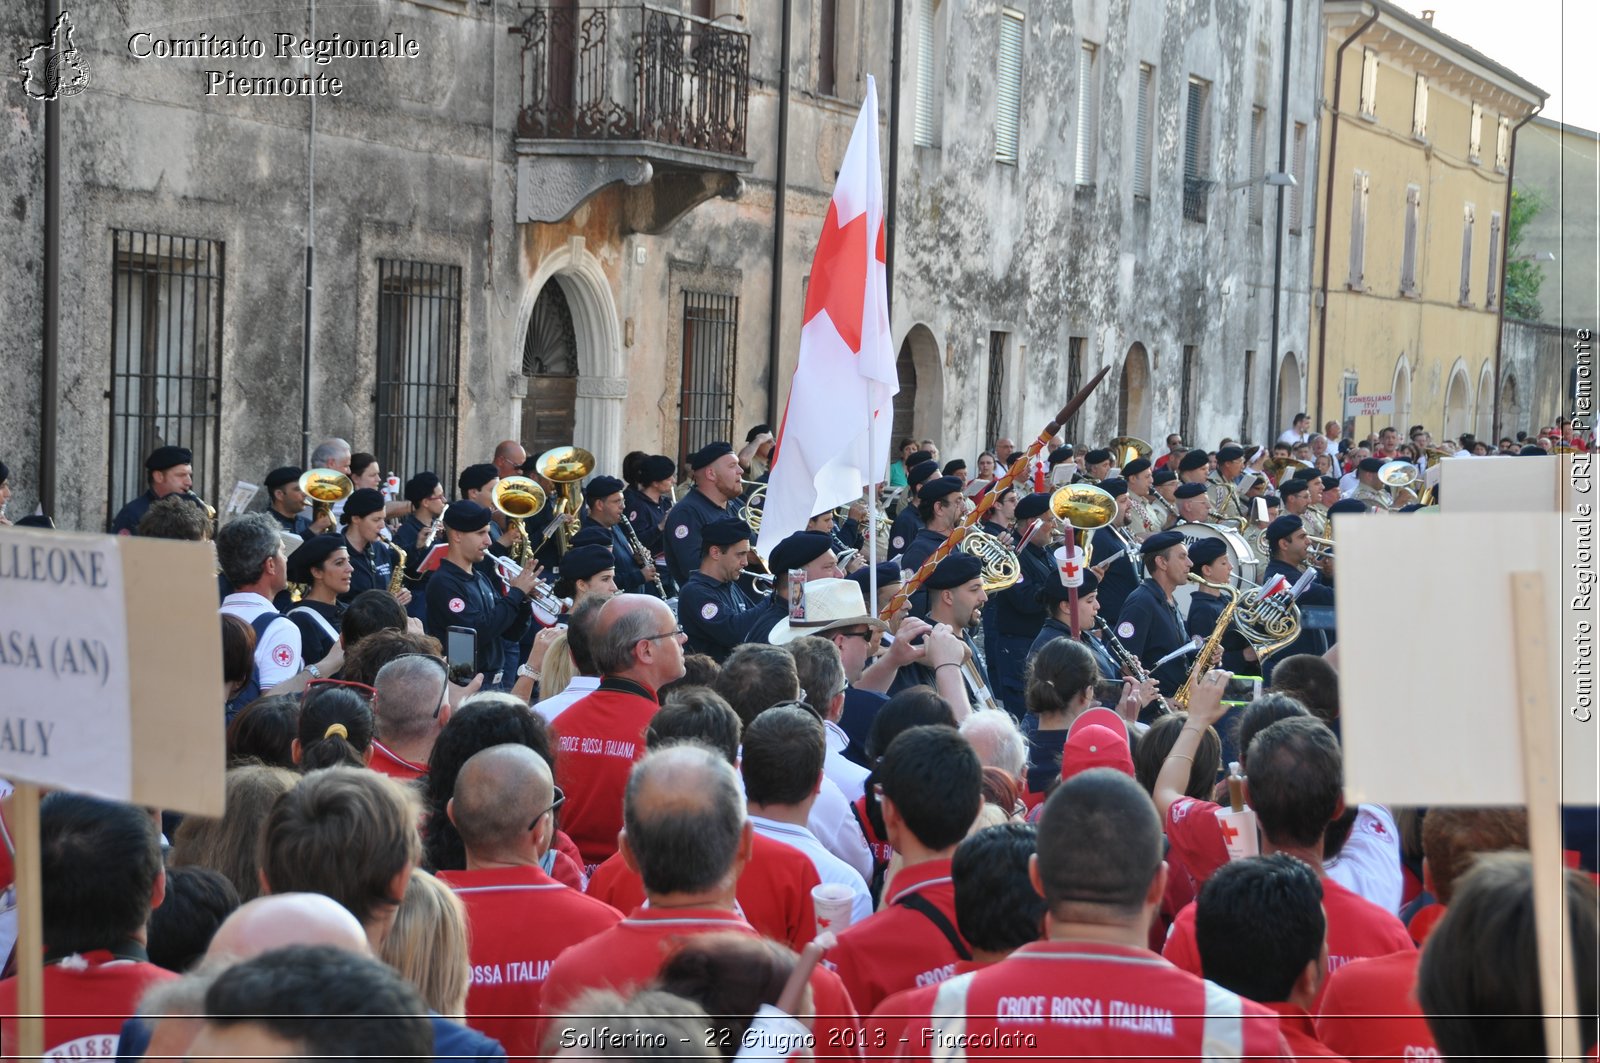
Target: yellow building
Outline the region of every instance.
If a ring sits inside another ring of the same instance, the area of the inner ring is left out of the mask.
[[[1492,429],[1508,184],[1515,130],[1547,97],[1538,87],[1411,14],[1381,0],[1329,0],[1323,5],[1325,36],[1322,126],[1315,212],[1316,240],[1307,404],[1316,424],[1343,418],[1346,395],[1394,394],[1394,412],[1349,424],[1358,437],[1386,426],[1424,425],[1438,438],[1472,432],[1488,437]]]

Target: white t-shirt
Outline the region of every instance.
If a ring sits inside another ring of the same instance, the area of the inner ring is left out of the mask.
[[[255,659],[262,693],[295,675],[303,669],[301,634],[297,626],[285,617],[278,616],[263,632],[257,641]],[[254,592],[236,592],[225,597],[218,612],[235,616],[251,625],[263,613],[278,613],[270,600]]]
[[[1336,858],[1325,862],[1324,868],[1328,877],[1385,910],[1398,915],[1402,904],[1404,886],[1398,828],[1389,810],[1383,805],[1363,804],[1359,808],[1347,842]]]
[[[563,690],[535,704],[533,709],[548,722],[552,721],[564,711],[582,697],[597,690],[600,681],[598,676],[574,675]]]
[[[852,926],[873,914],[873,900],[865,879],[857,870],[828,851],[808,829],[787,823],[752,815],[748,817],[756,833],[801,850],[811,859],[822,883],[844,885],[852,891]]]
[[[821,789],[808,818],[808,829],[827,850],[860,873],[864,879],[871,875],[873,867],[872,855],[851,805],[839,787],[824,774]]]
[[[852,804],[865,794],[865,782],[870,770],[847,759],[843,754],[849,743],[848,735],[837,724],[830,721],[825,721],[827,750],[823,772],[840,790]]]

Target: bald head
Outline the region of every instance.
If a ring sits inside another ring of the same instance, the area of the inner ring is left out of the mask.
[[[455,789],[446,811],[462,838],[469,861],[493,860],[526,863],[537,859],[548,844],[550,831],[533,822],[553,803],[553,780],[548,764],[535,751],[521,744],[502,744],[482,750],[467,760],[456,777]],[[535,833],[543,834],[543,846],[536,841]],[[530,830],[530,824],[541,829],[537,832]]]
[[[633,769],[624,797],[624,823],[627,843],[636,860],[648,894],[696,894],[715,889],[736,872],[746,825],[744,801],[734,769],[724,758],[697,743],[689,742],[649,752]]]
[[[325,895],[312,893],[285,893],[261,897],[241,905],[222,924],[213,937],[206,954],[208,959],[246,960],[273,949],[293,945],[326,945],[365,955],[370,953],[369,938],[361,923],[346,908]]]
[[[514,440],[506,440],[501,442],[496,446],[493,456],[493,463],[503,476],[519,472],[527,457],[524,447],[518,442]]]

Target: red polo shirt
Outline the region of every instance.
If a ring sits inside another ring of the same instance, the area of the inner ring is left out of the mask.
[[[885,998],[863,1021],[863,1049],[875,1055],[888,1056],[894,1055],[907,1040],[904,1036],[909,1016],[929,1014],[941,982],[899,991]],[[984,965],[969,961],[958,961],[952,977],[978,970]]]
[[[949,978],[962,958],[950,940],[928,916],[904,905],[906,897],[918,895],[943,914],[953,930],[956,924],[950,859],[938,859],[904,868],[895,875],[879,911],[840,934],[837,945],[828,952],[827,961],[837,971],[856,1004],[864,1010],[875,1009],[887,997],[902,990],[934,984]]]
[[[736,887],[736,899],[745,919],[764,935],[799,951],[815,937],[815,911],[810,889],[821,882],[814,865],[802,850],[756,833],[751,859],[742,871]],[[631,911],[645,903],[645,891],[639,875],[628,867],[619,851],[595,869],[586,892],[620,911]]]
[[[617,836],[623,825],[623,795],[632,766],[645,753],[644,730],[659,707],[655,691],[622,677],[608,676],[602,679],[598,689],[573,703],[550,726],[558,738],[556,778],[566,798],[561,814],[562,827],[577,845],[587,865],[597,865],[616,852]]]
[[[1342,1059],[1339,1053],[1332,1051],[1319,1039],[1310,1014],[1299,1006],[1283,1002],[1269,1002],[1262,1005],[1278,1015],[1280,1030],[1293,1056],[1300,1060],[1321,1058]]]
[[[558,1016],[578,996],[588,989],[608,987],[625,994],[652,980],[676,945],[696,934],[721,931],[760,934],[735,912],[718,909],[656,909],[640,908],[608,930],[567,949],[557,958],[546,981],[543,1005],[546,1016]],[[817,1056],[858,1059],[858,1016],[849,996],[837,976],[819,964],[811,976]]]
[[[535,866],[511,868],[440,872],[438,877],[456,891],[466,907],[469,922],[471,978],[467,1000],[467,1025],[499,1041],[510,1056],[539,1054],[540,994],[552,963],[564,949],[615,926],[622,914],[610,906],[556,882]]]
[[[1319,997],[1316,1034],[1329,1049],[1350,1058],[1367,1057],[1400,1061],[1438,1058],[1437,1047],[1415,996],[1416,975],[1420,952],[1407,949],[1379,957],[1357,960],[1331,973]]]
[[[1322,877],[1323,903],[1327,928],[1328,968],[1332,972],[1357,959],[1380,956],[1399,951],[1415,951],[1415,947],[1405,927],[1395,915],[1373,904],[1329,878]],[[1182,969],[1197,975],[1203,974],[1195,936],[1195,904],[1191,903],[1178,913],[1162,955]]]
[[[110,951],[98,950],[79,956],[68,957],[45,967],[43,981],[46,1012],[43,1042],[46,1059],[81,1059],[114,1057],[122,1023],[136,1012],[139,1000],[150,986],[179,976],[142,960],[116,958]],[[16,1020],[18,984],[16,977],[0,980],[0,1059],[15,1060],[19,1037]]]
[[[937,988],[933,1005],[915,1010],[905,1023],[900,1055],[912,1059],[945,1058],[955,1036],[963,1037],[966,1059],[1252,1058],[1277,1063],[1290,1057],[1271,1011],[1178,969],[1148,950],[1116,945],[1073,942],[1040,942],[1026,945],[1001,962],[948,980]]]
[[[368,766],[375,771],[402,782],[408,782],[416,780],[427,774],[428,766],[415,764],[406,760],[374,739],[371,746],[371,755]]]
[[[1220,806],[1214,803],[1184,796],[1170,805],[1164,827],[1173,854],[1179,858],[1195,892],[1219,868],[1228,862],[1229,858],[1216,813]]]

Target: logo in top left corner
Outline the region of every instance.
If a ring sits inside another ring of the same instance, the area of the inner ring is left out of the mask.
[[[18,61],[25,92],[29,98],[42,101],[54,101],[81,93],[88,85],[87,69],[81,55],[71,42],[74,28],[68,12],[64,10],[53,26],[50,40],[33,46],[27,55]]]

